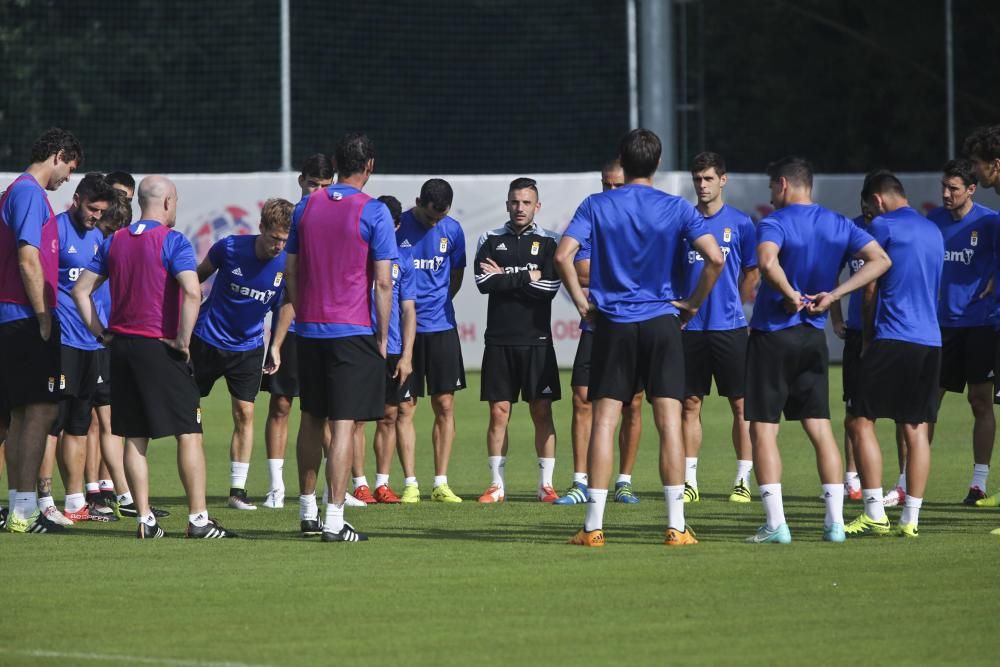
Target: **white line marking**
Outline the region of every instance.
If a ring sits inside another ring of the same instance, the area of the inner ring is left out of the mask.
[[[29,657],[46,658],[61,658],[77,660],[157,665],[166,665],[172,667],[271,667],[267,665],[228,661],[222,662],[187,659],[143,657],[127,655],[53,651],[45,650],[12,650],[0,647],[0,654]]]

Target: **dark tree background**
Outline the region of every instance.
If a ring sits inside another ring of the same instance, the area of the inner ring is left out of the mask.
[[[390,173],[457,173],[590,171],[606,159],[629,124],[625,0],[438,0],[433,3],[409,0],[346,4],[300,0],[291,3],[293,162],[314,151],[329,151],[339,133],[360,127],[377,139],[380,171]],[[32,139],[52,124],[72,129],[83,140],[89,168],[177,172],[259,171],[280,168],[279,0],[249,0],[239,3],[137,0],[60,2],[55,0],[0,0],[0,170],[23,169]],[[676,4],[679,128],[674,143],[681,165],[703,147],[723,152],[734,170],[759,171],[768,160],[791,151],[810,156],[823,172],[862,171],[879,164],[907,171],[936,170],[946,156],[943,0],[755,0],[695,0]],[[1000,16],[995,0],[954,0],[957,138],[978,124],[999,122]]]

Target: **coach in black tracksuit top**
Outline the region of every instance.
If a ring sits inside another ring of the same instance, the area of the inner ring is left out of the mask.
[[[520,394],[529,405],[536,431],[536,446],[540,458],[552,459],[554,455],[554,429],[551,416],[551,402],[561,397],[560,379],[551,333],[551,303],[560,286],[553,259],[559,237],[534,223],[534,216],[540,206],[535,180],[520,177],[511,183],[507,203],[510,220],[502,227],[485,233],[479,239],[475,263],[475,278],[479,292],[489,295],[485,348],[482,367],[481,400],[490,402],[491,416],[487,445],[491,458],[506,455],[506,428],[512,404],[517,401]],[[502,499],[502,479],[494,472],[494,481],[501,494],[495,501]]]

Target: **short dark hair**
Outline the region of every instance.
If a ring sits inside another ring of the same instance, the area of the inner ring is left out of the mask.
[[[347,132],[336,145],[334,156],[335,168],[341,178],[363,173],[369,161],[375,159],[375,145],[364,132]]]
[[[813,184],[813,165],[804,158],[793,156],[787,156],[767,164],[766,172],[770,181],[774,182],[783,177],[790,183],[811,189]]]
[[[1000,125],[978,127],[965,139],[963,151],[967,157],[987,161],[1000,159]]]
[[[532,189],[538,196],[538,190],[536,181],[533,179],[525,177],[520,177],[511,181],[508,192],[511,192],[515,190],[526,189]]]
[[[31,157],[32,163],[38,163],[46,161],[49,157],[63,153],[63,159],[67,162],[74,160],[80,165],[83,161],[83,151],[80,143],[74,135],[68,131],[58,128],[50,128],[35,141],[31,149]]]
[[[314,178],[320,180],[331,180],[335,172],[335,168],[331,159],[326,155],[322,153],[317,153],[309,156],[303,161],[301,168],[301,175],[307,178]]]
[[[622,170],[620,159],[616,157],[605,162],[602,168],[602,173],[604,173]]]
[[[944,178],[959,177],[967,188],[978,183],[971,160],[963,158],[950,160],[943,165],[942,170]]]
[[[134,178],[130,173],[119,170],[117,171],[113,171],[105,175],[105,179],[110,186],[118,185],[122,185],[131,190],[135,191],[136,183]]]
[[[402,212],[402,204],[397,198],[391,195],[383,195],[377,198],[379,201],[386,205],[392,218],[394,225],[398,225]]]
[[[871,172],[865,177],[861,195],[863,201],[868,201],[876,194],[895,194],[905,198],[905,190],[901,182],[891,171],[882,169]]]
[[[437,178],[433,178],[428,180],[422,185],[419,196],[419,200],[422,205],[428,205],[440,212],[447,210],[452,205],[453,199],[453,190],[449,183],[443,179]]]
[[[649,178],[654,174],[659,164],[662,151],[662,145],[658,136],[653,132],[647,129],[639,128],[631,131],[622,138],[619,144],[619,160],[626,178],[630,179],[639,178]]]
[[[81,201],[86,200],[93,202],[98,201],[102,201],[111,202],[116,196],[116,192],[101,173],[97,172],[93,172],[85,175],[78,184],[75,193]]]
[[[101,220],[106,223],[110,222],[114,231],[131,224],[132,218],[132,206],[125,193],[121,191],[112,188],[115,197],[109,201],[109,206],[102,214]]]
[[[713,152],[706,151],[698,154],[694,158],[691,165],[691,173],[694,174],[704,171],[710,168],[714,168],[718,176],[726,175],[726,165],[722,156]]]

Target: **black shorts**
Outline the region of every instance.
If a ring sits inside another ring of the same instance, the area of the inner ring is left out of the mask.
[[[858,380],[860,367],[863,336],[861,331],[848,329],[845,335],[842,362],[842,378],[843,400],[849,413],[853,415],[852,409],[858,397]]]
[[[399,354],[388,354],[385,361],[385,405],[398,405],[403,402],[408,402],[413,400],[413,394],[410,381],[413,374],[401,385],[394,376],[397,365],[401,357]]]
[[[481,401],[507,401],[514,403],[518,401],[519,395],[526,401],[543,400],[560,400],[561,396],[560,377],[554,347],[550,344],[546,346],[519,346],[487,345],[484,351],[481,380]]]
[[[272,375],[264,375],[262,380],[261,389],[275,395],[290,397],[298,397],[300,392],[298,365],[298,347],[296,341],[296,333],[288,332],[280,350],[281,363],[277,372]]]
[[[853,413],[869,419],[888,418],[902,424],[935,423],[938,411],[941,348],[894,340],[877,340],[871,345],[862,358],[859,376],[858,404]]]
[[[444,331],[427,333],[417,333],[415,338],[413,360],[413,371],[411,387],[414,397],[451,393],[466,388],[466,382],[463,358],[457,328]]]
[[[314,417],[336,420],[373,421],[382,418],[384,411],[386,361],[379,352],[374,335],[359,335],[331,339],[297,337],[298,353],[300,363],[301,409]]]
[[[668,398],[683,400],[685,387],[684,359],[683,346],[679,319],[674,315],[665,315],[639,322],[627,323],[615,323],[598,313],[594,335],[588,394],[590,401],[608,397],[629,404],[637,392],[645,388],[647,399]]]
[[[198,385],[195,381],[193,366],[184,356],[157,339],[116,335],[111,343],[112,405],[112,432],[117,436],[137,438],[157,438],[202,432]]]
[[[581,331],[577,349],[573,365],[571,379],[571,387],[589,387],[591,360],[593,345],[593,332],[585,330]]]
[[[941,352],[941,367],[940,388],[953,392],[963,393],[966,384],[980,384],[990,382],[993,374],[994,359],[987,351],[995,348],[996,334],[992,327],[941,328],[942,345]]]
[[[218,348],[195,335],[191,340],[191,361],[194,367],[196,382],[202,397],[208,396],[217,380],[221,377],[225,378],[230,395],[238,400],[250,402],[254,401],[261,385],[262,370],[265,349],[263,345],[248,351],[229,351]]]
[[[786,420],[800,420],[808,418],[829,419],[828,352],[824,331],[808,325],[800,325],[773,332],[751,331],[748,342],[745,405],[745,420],[779,424],[783,411]]]
[[[99,378],[103,379],[101,363],[104,359],[106,350],[83,350],[63,345],[61,351],[61,368],[60,385],[63,389],[63,399],[60,403],[58,417],[52,426],[49,434],[57,436],[62,432],[75,436],[85,436],[89,431]]]
[[[96,351],[99,374],[97,379],[93,401],[95,407],[109,406],[111,402],[110,348],[102,348]]]
[[[31,317],[0,324],[0,378],[2,382],[0,389],[5,395],[4,401],[8,410],[34,403],[52,403],[60,401],[62,396],[60,389],[61,359],[60,331],[57,320],[53,319],[51,335],[48,341],[44,341],[39,334],[38,318]]]
[[[682,336],[685,358],[685,396],[701,396],[709,395],[713,376],[719,396],[736,399],[744,396],[746,353],[748,333],[744,326],[736,329],[716,331],[683,331]]]

